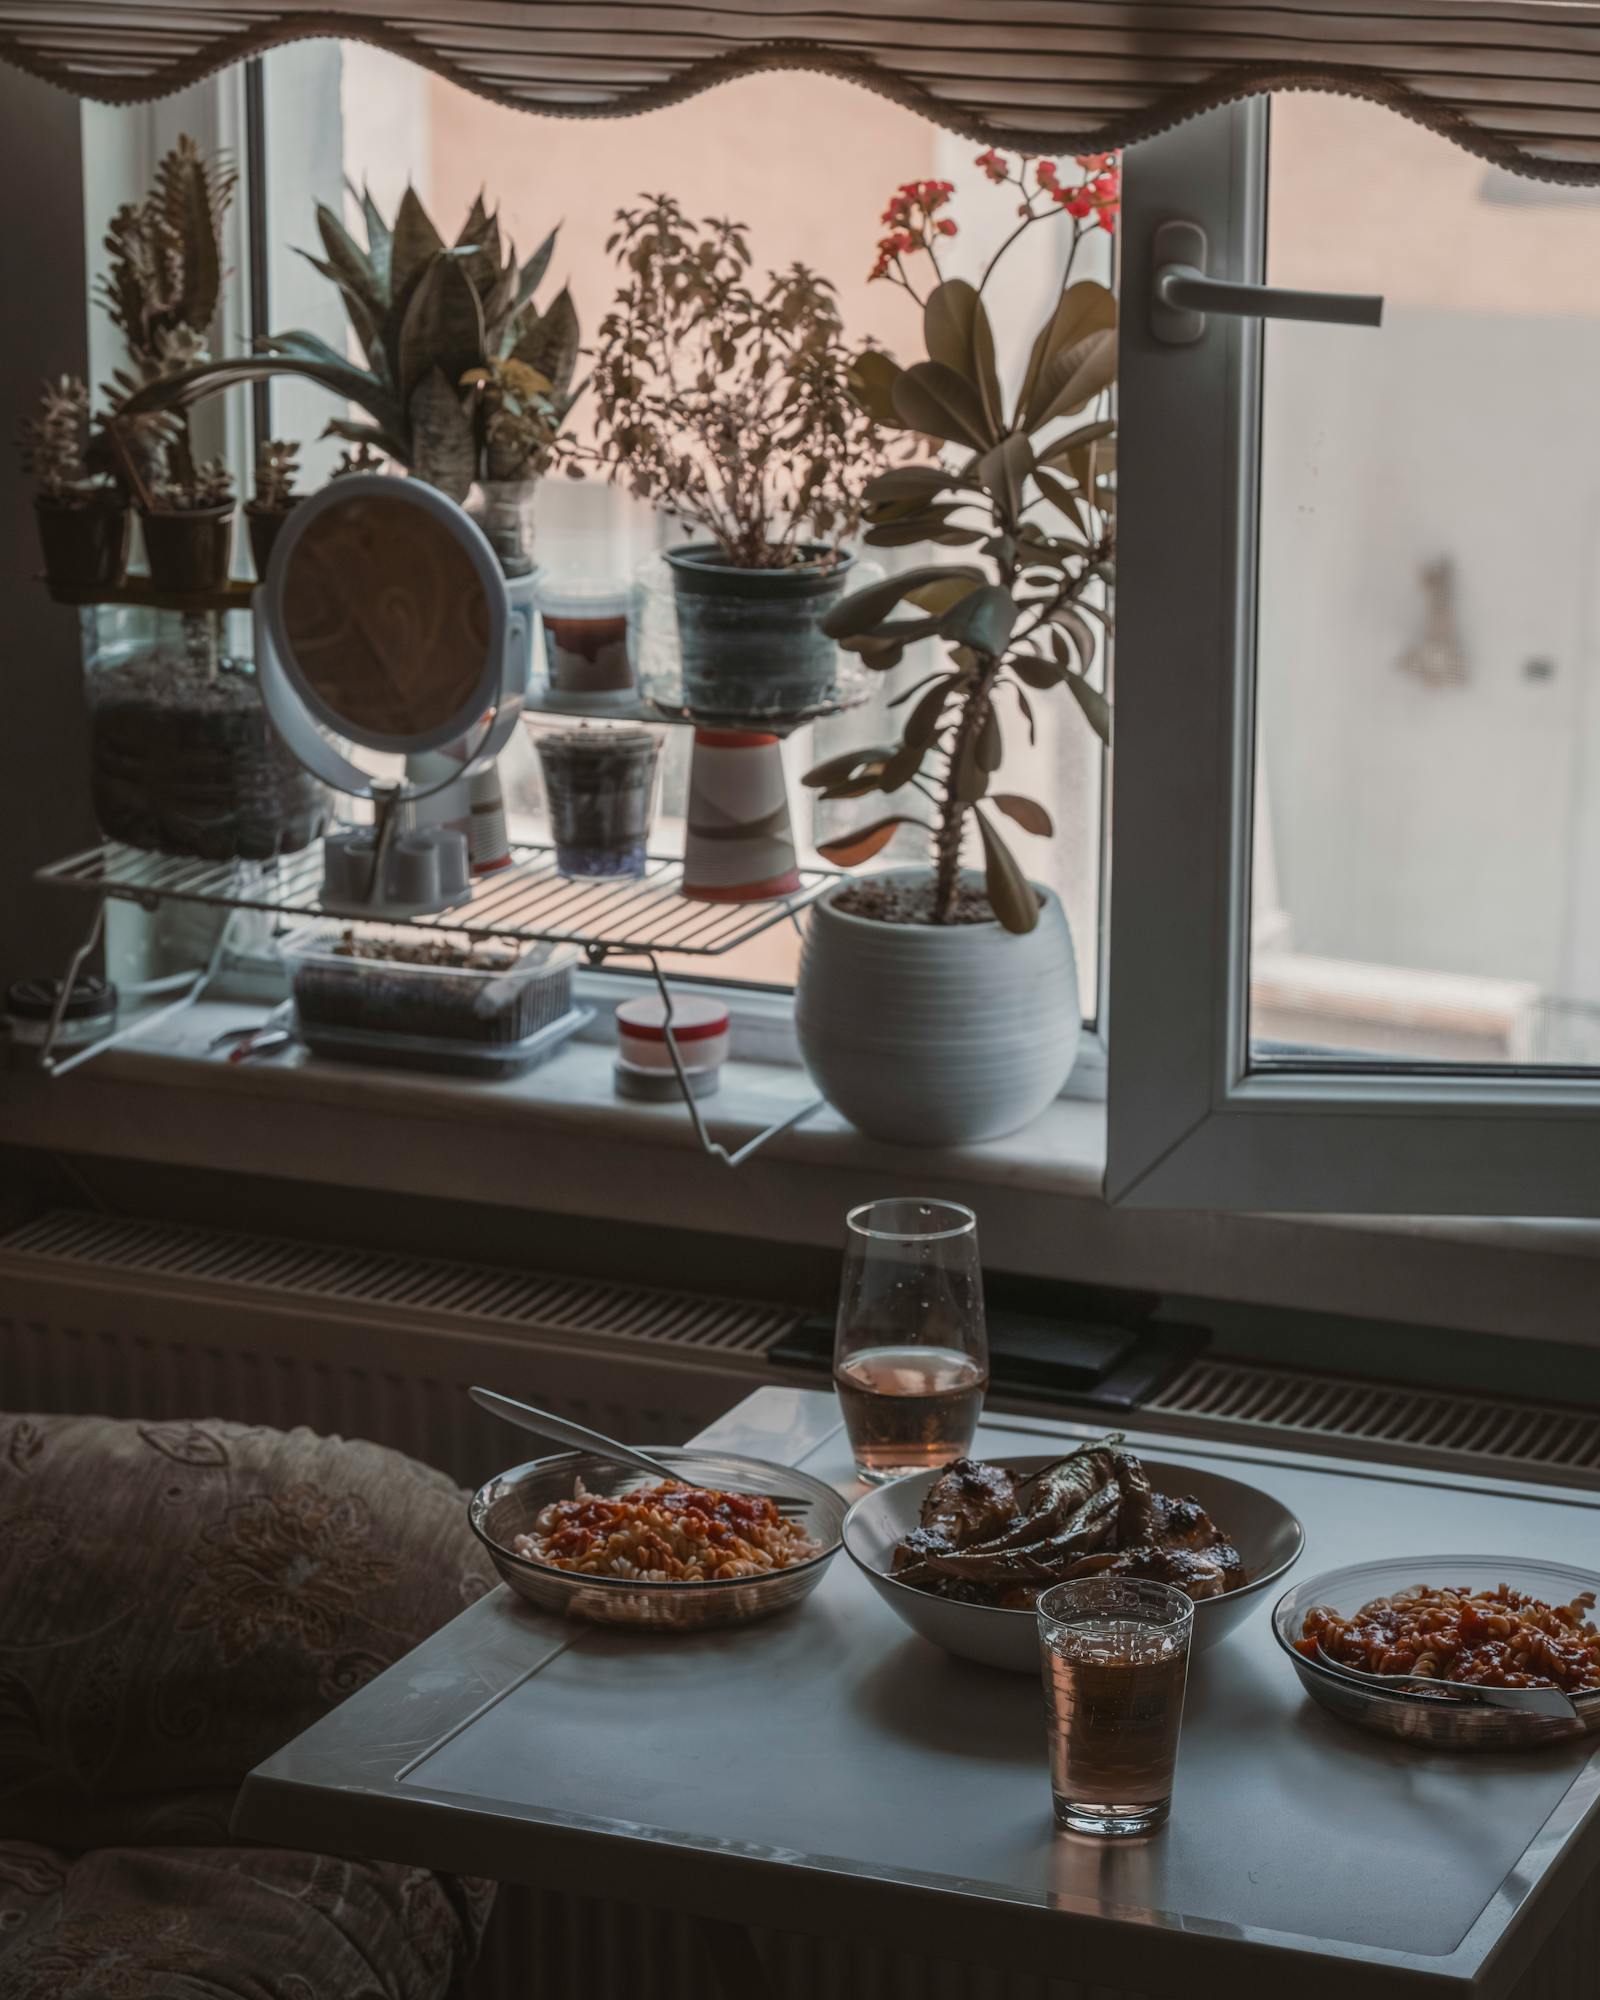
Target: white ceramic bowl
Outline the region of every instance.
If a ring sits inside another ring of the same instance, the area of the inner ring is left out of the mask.
[[[1010,1610],[952,1602],[893,1579],[890,1570],[895,1546],[918,1521],[923,1500],[940,1473],[928,1470],[868,1492],[851,1507],[843,1526],[844,1548],[881,1597],[910,1628],[944,1650],[995,1667],[1037,1675],[1040,1661],[1034,1611]],[[1297,1518],[1281,1503],[1259,1489],[1207,1469],[1148,1457],[1139,1454],[1155,1489],[1175,1496],[1194,1496],[1237,1546],[1250,1580],[1245,1585],[1196,1604],[1192,1647],[1197,1652],[1221,1641],[1247,1614],[1255,1597],[1282,1578],[1303,1552],[1304,1532]],[[1003,1463],[1025,1473],[1053,1464],[1060,1453],[1006,1456]]]

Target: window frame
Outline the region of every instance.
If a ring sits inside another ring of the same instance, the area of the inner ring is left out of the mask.
[[[1112,806],[1107,1200],[1125,1207],[1424,1215],[1600,1217],[1600,1075],[1402,1063],[1252,1070],[1247,1053],[1255,753],[1255,607],[1263,339],[1260,320],[1213,317],[1193,346],[1162,345],[1149,327],[1154,229],[1171,218],[1196,220],[1208,233],[1211,275],[1260,283],[1264,270],[1269,106],[1260,100],[1211,112],[1129,151],[1124,182],[1120,397],[1119,618]]]

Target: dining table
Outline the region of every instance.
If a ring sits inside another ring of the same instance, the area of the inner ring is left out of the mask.
[[[1191,1661],[1172,1816],[1153,1836],[1116,1842],[1059,1831],[1052,1819],[1042,1687],[1036,1678],[955,1659],[911,1633],[841,1551],[805,1603],[759,1623],[699,1632],[651,1632],[564,1622],[499,1586],[258,1766],[238,1796],[234,1832],[248,1841],[399,1861],[583,1898],[597,1888],[628,1906],[692,1918],[728,1999],[821,1988],[785,1985],[785,1940],[827,1940],[836,1964],[881,1968],[839,1975],[841,1997],[865,2000],[886,1962],[970,1970],[958,1990],[1001,1995],[1295,1995],[1297,2000],[1421,1995],[1553,2000],[1592,1994],[1600,1942],[1600,1738],[1583,1738],[1524,1753],[1442,1752],[1357,1729],[1310,1702],[1270,1626],[1281,1586],[1365,1558],[1483,1553],[1490,1586],[1495,1557],[1536,1556],[1588,1568],[1600,1561],[1600,1493],[1419,1467],[1347,1461],[1282,1445],[1143,1434],[1127,1425],[1131,1447],[1263,1487],[1300,1517],[1307,1539],[1297,1570],[1262,1594],[1233,1634]],[[692,1442],[806,1469],[852,1498],[862,1492],[832,1394],[770,1385],[757,1389]],[[993,1460],[1070,1448],[1096,1429],[1080,1421],[988,1414],[971,1450]]]

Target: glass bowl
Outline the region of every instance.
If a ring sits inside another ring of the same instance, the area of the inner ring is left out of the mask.
[[[710,1488],[771,1495],[820,1547],[820,1554],[790,1567],[750,1577],[699,1582],[655,1582],[580,1574],[545,1565],[514,1551],[515,1537],[532,1532],[536,1516],[552,1501],[571,1498],[578,1478],[592,1495],[618,1497],[655,1483],[648,1475],[587,1453],[566,1453],[522,1464],[489,1480],[469,1502],[469,1520],[503,1580],[520,1595],[543,1610],[594,1623],[677,1632],[748,1623],[798,1604],[814,1589],[839,1548],[846,1503],[833,1489],[806,1473],[755,1458],[651,1445],[647,1450],[687,1482]]]
[[[1409,1687],[1388,1690],[1352,1676],[1336,1665],[1305,1657],[1293,1647],[1309,1609],[1324,1604],[1347,1617],[1371,1600],[1421,1585],[1472,1590],[1494,1589],[1499,1583],[1555,1606],[1568,1603],[1583,1590],[1600,1593],[1600,1576],[1562,1563],[1489,1555],[1424,1555],[1353,1564],[1304,1581],[1287,1591],[1274,1606],[1271,1630],[1291,1661],[1308,1696],[1337,1717],[1376,1732],[1432,1748],[1500,1751],[1536,1747],[1600,1730],[1600,1692],[1575,1697],[1577,1721],[1495,1709]]]

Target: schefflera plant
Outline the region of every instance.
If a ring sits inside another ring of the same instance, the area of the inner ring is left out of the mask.
[[[981,837],[988,908],[1007,931],[1026,933],[1038,923],[1038,899],[999,828],[1000,815],[1038,836],[1054,832],[1042,804],[996,787],[1008,728],[1037,728],[1031,696],[1064,687],[1102,742],[1110,742],[1111,706],[1089,677],[1111,620],[1107,602],[1114,581],[1115,421],[1108,406],[1116,368],[1116,300],[1103,284],[1072,277],[1077,252],[1091,231],[1115,229],[1120,177],[1114,155],[1082,157],[1074,179],[1057,161],[1009,158],[991,149],[976,161],[991,179],[1018,190],[1020,220],[974,285],[941,272],[938,246],[956,233],[947,181],[908,183],[890,201],[873,277],[900,284],[922,303],[926,358],[904,368],[878,350],[860,356],[850,378],[856,402],[881,427],[930,444],[933,462],[900,464],[874,477],[865,492],[866,543],[893,549],[924,542],[972,552],[972,557],[911,568],[851,594],[834,609],[825,628],[869,668],[887,672],[918,641],[936,637],[947,650],[942,666],[891,704],[907,708],[899,744],[870,746],[827,759],[804,779],[826,799],[854,799],[912,788],[932,807],[932,819],[899,809],[820,847],[826,858],[848,867],[872,858],[905,824],[926,828],[933,847],[932,923],[960,921],[962,852],[969,817]],[[1027,231],[1053,217],[1066,217],[1073,231],[1059,291],[1033,345],[1015,396],[1003,393],[984,293],[1004,257]],[[936,280],[924,299],[907,270],[907,259],[926,255]]]

